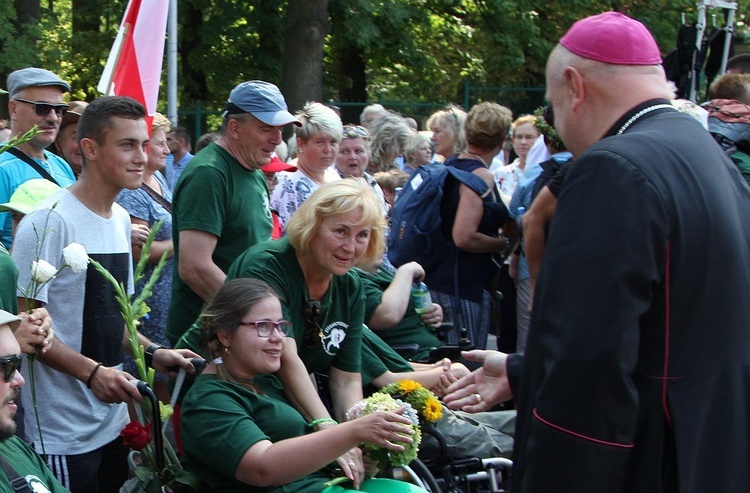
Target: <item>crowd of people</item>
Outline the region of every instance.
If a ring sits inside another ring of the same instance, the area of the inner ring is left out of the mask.
[[[610,11],[575,22],[550,54],[546,68],[548,107],[532,115],[517,115],[497,102],[481,102],[466,110],[452,105],[431,114],[420,133],[418,123],[376,104],[365,107],[358,122],[343,122],[336,108],[312,101],[293,115],[276,85],[255,79],[238,84],[227,97],[220,130],[192,146],[189,132],[156,113],[150,128],[144,107],[132,98],[115,96],[65,103],[70,85],[48,70],[24,67],[8,76],[10,140],[38,127],[37,133],[0,156],[0,368],[3,374],[0,419],[0,484],[22,477],[37,491],[117,492],[130,473],[121,431],[129,421],[128,404],[143,399],[132,382],[137,374],[112,284],[93,268],[59,270],[37,290],[40,260],[64,266],[67,245],[78,243],[133,295],[148,288],[133,277],[150,233],[160,225],[145,258],[146,278],[163,256],[167,260],[139,329],[139,341],[157,373],[154,391],[163,402],[169,402],[168,373],[178,367],[195,374],[194,357],[208,362],[181,400],[178,433],[184,467],[199,476],[210,491],[345,491],[326,484],[336,473],[347,477],[353,489],[388,488],[367,478],[375,471],[360,446],[368,442],[397,452],[412,441],[411,423],[404,409],[347,420],[347,412],[372,391],[403,380],[415,380],[442,399],[443,417],[434,425],[453,449],[468,457],[512,457],[512,491],[735,492],[750,490],[747,391],[750,375],[750,310],[742,300],[750,295],[750,228],[742,207],[750,206],[750,78],[732,68],[712,83],[706,110],[675,102],[654,38],[639,21]],[[445,246],[431,261],[393,264],[388,254],[389,237],[400,233],[388,223],[404,187],[419,188],[425,170],[442,167],[473,177],[487,189],[482,195],[459,178],[448,178],[440,192],[440,234]],[[434,349],[466,337],[476,349],[455,360],[430,358]],[[499,331],[498,293],[515,301],[516,321]],[[503,338],[512,331],[511,354],[486,349],[491,333]],[[425,282],[432,302],[417,308],[411,288]],[[35,390],[23,385],[30,375],[22,354],[33,355]],[[447,321],[464,330],[437,337],[436,328]],[[285,145],[281,132],[293,125],[294,137]],[[396,350],[405,344],[413,347],[408,356]],[[427,439],[422,454],[435,452]]]

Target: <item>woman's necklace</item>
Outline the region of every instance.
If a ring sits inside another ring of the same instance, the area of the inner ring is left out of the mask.
[[[486,163],[482,157],[476,154],[467,152],[466,151],[465,155],[472,157],[478,160],[486,167],[488,167],[487,163]]]

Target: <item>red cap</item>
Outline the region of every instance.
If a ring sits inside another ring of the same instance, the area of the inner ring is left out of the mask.
[[[283,171],[288,171],[292,172],[297,170],[296,166],[286,163],[276,156],[274,156],[268,164],[262,166],[261,169],[263,172],[267,172],[269,173]]]
[[[607,12],[583,19],[575,23],[560,40],[560,44],[572,52],[582,57],[606,63],[621,65],[660,65],[662,61],[659,49],[653,37],[646,27],[640,22],[617,12]]]

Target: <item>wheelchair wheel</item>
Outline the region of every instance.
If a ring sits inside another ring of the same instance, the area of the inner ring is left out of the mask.
[[[387,477],[413,483],[432,493],[441,493],[442,491],[435,477],[421,460],[417,458],[411,462],[408,466],[404,466],[390,469],[384,473]]]

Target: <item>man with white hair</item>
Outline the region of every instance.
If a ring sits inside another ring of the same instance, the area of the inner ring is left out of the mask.
[[[750,189],[740,182],[737,170],[701,124],[670,105],[672,95],[662,68],[659,48],[644,25],[621,14],[609,11],[574,23],[550,55],[547,66],[548,98],[554,108],[556,128],[576,160],[569,171],[558,203],[538,281],[526,353],[468,352],[467,356],[485,366],[453,385],[445,401],[451,406],[478,412],[512,396],[516,400],[518,415],[512,491],[540,493],[558,491],[625,493],[719,491],[726,493],[750,491],[750,331],[750,220]]]

